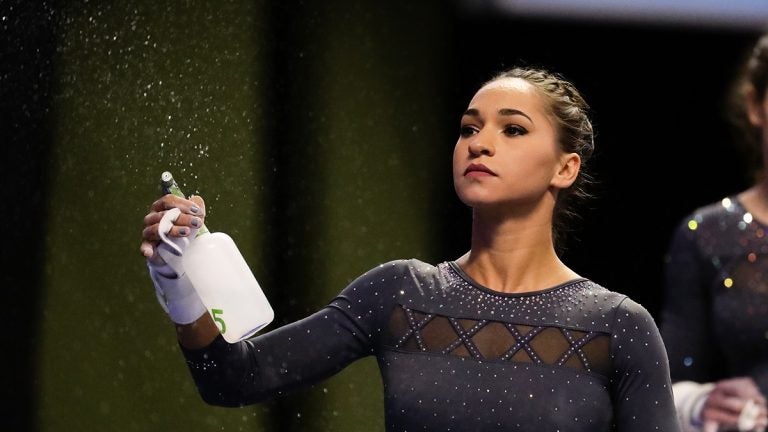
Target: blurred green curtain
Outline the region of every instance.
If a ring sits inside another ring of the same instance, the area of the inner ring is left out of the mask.
[[[383,430],[382,386],[374,359],[364,359],[323,383],[259,405],[233,409],[208,406],[200,400],[177,347],[173,327],[158,306],[138,248],[142,218],[157,195],[159,174],[170,169],[185,192],[206,198],[209,228],[231,234],[275,307],[277,318],[267,331],[323,307],[351,280],[374,265],[393,259],[415,257],[430,261],[447,258],[437,256],[441,195],[450,181],[451,124],[445,125],[444,75],[447,28],[442,2],[366,5],[355,2],[255,2],[246,0],[165,2],[135,0],[123,2],[73,2],[58,10],[58,40],[54,62],[54,138],[49,170],[51,181],[37,369],[37,423],[41,431],[187,431],[332,431]]]

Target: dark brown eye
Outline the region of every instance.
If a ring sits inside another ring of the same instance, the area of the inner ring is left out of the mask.
[[[467,137],[473,135],[478,131],[475,127],[467,125],[463,125],[460,129],[460,136],[465,137]]]
[[[518,136],[527,134],[527,130],[519,126],[515,125],[510,125],[506,127],[505,126],[504,133],[505,135],[510,136]]]

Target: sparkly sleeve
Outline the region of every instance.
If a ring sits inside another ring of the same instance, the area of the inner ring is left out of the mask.
[[[709,268],[705,265],[697,247],[694,232],[687,227],[687,219],[677,229],[671,242],[667,259],[664,280],[664,304],[661,317],[661,330],[670,360],[671,374],[673,381],[689,380],[699,382],[711,381],[716,378],[715,374],[716,366],[719,361],[712,338],[714,334],[710,328],[711,324],[709,316],[710,305],[706,283],[712,276],[708,274]]]
[[[326,307],[306,318],[238,343],[229,344],[220,337],[207,347],[198,351],[181,348],[202,399],[210,404],[225,406],[239,406],[259,402],[293,389],[308,386],[333,375],[355,360],[374,353],[377,345],[378,331],[385,326],[380,322],[389,297],[384,294],[398,266],[380,266],[359,277],[348,286]]]
[[[680,428],[676,415],[666,352],[658,329],[650,313],[644,307],[626,297],[616,310],[611,347],[614,367],[612,382],[616,430],[620,432],[645,432],[649,431],[670,432],[679,432]]]

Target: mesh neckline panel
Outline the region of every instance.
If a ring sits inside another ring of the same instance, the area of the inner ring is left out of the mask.
[[[482,319],[458,318],[423,312],[400,305],[394,309],[390,319],[388,344],[393,348],[405,351],[468,357],[478,360],[492,360],[560,366],[596,373],[607,377],[610,371],[609,351],[610,347],[610,336],[605,332],[585,331],[549,326],[534,326]]]
[[[441,275],[445,278],[446,291],[432,297],[442,299],[435,307],[426,307],[419,302],[401,301],[392,309],[384,342],[386,346],[404,352],[424,353],[471,358],[476,360],[539,364],[590,372],[608,377],[611,369],[610,352],[610,334],[593,328],[569,326],[570,319],[562,312],[579,308],[572,300],[583,291],[585,284],[592,284],[586,279],[580,278],[543,290],[524,293],[501,293],[479,285],[470,278],[453,262],[445,262],[439,266]],[[458,304],[465,304],[464,312],[445,310],[443,302],[453,303],[445,296],[459,299]],[[505,310],[513,310],[518,312],[505,314]],[[530,309],[535,309],[534,313],[526,313]],[[564,321],[562,326],[556,321]]]

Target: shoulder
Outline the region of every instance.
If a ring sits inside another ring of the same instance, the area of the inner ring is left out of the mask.
[[[624,301],[628,299],[628,296],[619,292],[611,290],[589,279],[585,279],[577,283],[571,285],[575,293],[580,293],[584,303],[593,304],[595,308],[601,311],[613,310],[619,307]]]
[[[600,297],[602,298],[603,305],[608,307],[612,310],[614,310],[617,316],[621,314],[626,316],[629,315],[641,316],[644,318],[652,317],[645,307],[627,295],[619,292],[610,290],[595,283],[590,281],[595,286],[594,291],[601,293]]]
[[[720,200],[697,208],[688,214],[679,221],[678,229],[685,232],[696,233],[700,228],[709,229],[730,225],[743,219],[746,211],[735,196],[729,196]]]
[[[696,209],[680,220],[673,236],[670,247],[670,252],[690,250],[712,250],[719,249],[722,245],[718,244],[724,239],[737,238],[737,232],[743,230],[751,221],[750,216],[735,196],[731,196]]]
[[[396,304],[401,304],[406,296],[413,296],[414,292],[426,292],[435,285],[434,281],[438,272],[437,267],[415,259],[400,259],[382,263],[370,269],[359,276],[346,286],[331,302],[331,306],[351,315],[357,320],[367,317],[373,316],[376,323],[388,319],[389,313]]]
[[[615,319],[616,324],[619,325],[623,322],[630,322],[634,324],[642,323],[645,325],[655,325],[655,320],[647,309],[641,304],[635,301],[631,298],[625,295],[624,297],[617,307]]]
[[[585,280],[581,285],[583,292],[581,296],[583,305],[578,308],[586,312],[583,316],[588,316],[593,320],[601,322],[603,328],[611,333],[623,331],[623,327],[628,324],[645,328],[650,325],[655,327],[654,319],[648,310],[642,305],[625,294],[606,288],[590,280]]]
[[[645,306],[625,295],[616,294],[616,298],[619,302],[612,312],[610,322],[610,332],[613,336],[614,344],[614,348],[627,349],[635,347],[631,349],[641,349],[654,347],[661,344],[661,337],[659,329],[655,319]]]
[[[348,289],[369,291],[372,289],[377,291],[394,292],[407,286],[429,284],[431,281],[436,279],[439,272],[437,266],[422,261],[417,259],[399,259],[382,263],[370,269],[361,275],[351,283]]]
[[[405,277],[427,278],[434,277],[438,272],[438,267],[420,260],[412,258],[413,259],[401,259],[389,261],[378,265],[370,269],[361,276],[369,278],[374,277],[382,277],[395,279]]]

